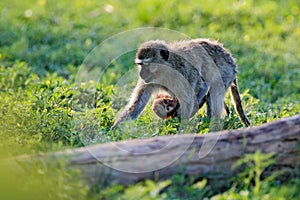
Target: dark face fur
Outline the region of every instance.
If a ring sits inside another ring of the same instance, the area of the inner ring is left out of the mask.
[[[169,52],[167,47],[165,43],[161,41],[160,42],[156,41],[152,41],[142,44],[141,46],[138,50],[136,56],[135,63],[142,66],[142,65],[146,65],[150,63],[162,63],[167,61],[169,57]]]
[[[137,64],[140,70],[139,74],[142,79],[146,82],[156,77],[157,65],[154,64],[158,64],[169,65],[167,61],[169,57],[169,52],[167,48],[167,45],[162,41],[150,41],[141,45],[141,46],[138,50],[136,55],[135,64]]]

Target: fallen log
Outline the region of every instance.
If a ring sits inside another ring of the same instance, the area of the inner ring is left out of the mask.
[[[78,168],[82,171],[82,176],[92,185],[109,180],[114,183],[125,184],[132,184],[147,179],[165,179],[169,178],[176,173],[184,171],[185,175],[191,175],[197,178],[211,178],[226,179],[232,175],[232,165],[246,154],[253,153],[259,150],[264,153],[269,153],[273,152],[276,160],[276,167],[281,168],[286,167],[299,169],[300,163],[300,155],[299,151],[300,137],[300,114],[256,127],[252,127],[244,129],[223,131],[204,135],[189,134],[179,135],[163,136],[147,139],[140,139],[102,144],[93,145],[82,148],[69,150],[55,153],[54,157],[59,158],[66,157],[66,164],[71,168]]]

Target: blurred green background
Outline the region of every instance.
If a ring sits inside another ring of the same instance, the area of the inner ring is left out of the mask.
[[[181,32],[193,38],[203,37],[218,40],[228,48],[238,60],[242,90],[248,88],[254,96],[265,100],[274,101],[281,97],[299,92],[299,55],[299,40],[300,36],[299,23],[299,6],[297,1],[191,1],[184,2],[180,1],[91,1],[62,1],[48,0],[28,1],[10,1],[2,0],[0,4],[1,8],[0,47],[2,61],[12,61],[19,60],[27,62],[35,73],[39,75],[44,75],[48,72],[54,72],[67,77],[74,73],[72,66],[78,67],[90,51],[108,37],[117,33],[139,27],[163,27]]]
[[[75,78],[79,67],[89,53],[103,41],[114,34],[140,27],[160,27],[178,31],[192,38],[202,37],[218,40],[231,51],[239,66],[239,85],[245,108],[253,125],[257,125],[277,119],[298,114],[300,109],[300,2],[296,0],[283,1],[249,0],[170,1],[150,0],[141,1],[123,0],[102,1],[90,0],[0,0],[0,7],[0,159],[6,159],[16,155],[46,152],[78,147],[91,143],[99,143],[134,138],[130,133],[118,134],[118,130],[114,132],[109,131],[116,114],[128,99],[123,99],[116,103],[111,100],[119,88],[113,85],[108,85],[92,82],[85,85],[75,85]],[[72,177],[62,167],[58,169],[38,166],[26,172],[32,175],[9,184],[13,189],[25,187],[34,194],[34,186],[40,185],[39,179],[46,185],[45,196],[49,198],[55,197],[66,198],[77,197],[84,198],[99,194],[99,190],[92,190],[84,188],[81,183],[71,184]],[[164,122],[155,119],[149,108],[134,124],[149,127],[147,137],[172,134],[176,132],[176,120]],[[114,79],[132,67],[132,54],[117,59],[112,65],[116,70],[108,74],[107,80]],[[274,188],[272,184],[267,183],[269,190],[261,191],[261,198],[271,191],[282,191],[283,199],[290,192],[292,199],[296,193],[287,189],[299,186],[299,181],[295,183],[291,177],[293,183],[289,187],[279,185]],[[200,133],[206,133],[208,123],[203,110],[194,119]],[[226,119],[224,129],[233,129],[243,127],[234,113]],[[111,187],[104,195],[122,194],[123,188]],[[156,187],[147,182],[144,189],[149,192]],[[3,174],[9,174],[10,167],[3,167]],[[49,171],[57,171],[54,176],[50,173],[53,179],[48,179]],[[141,186],[126,191],[136,192]],[[253,195],[250,186],[248,195]],[[190,186],[187,190],[192,191],[194,187]],[[93,141],[82,141],[86,138]],[[56,177],[60,177],[58,185]],[[54,195],[55,190],[60,191]],[[291,176],[298,180],[297,176]]]

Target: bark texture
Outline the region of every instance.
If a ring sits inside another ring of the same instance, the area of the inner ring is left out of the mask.
[[[91,185],[103,182],[104,180],[121,184],[132,184],[147,179],[163,179],[170,178],[174,173],[183,172],[196,178],[208,178],[227,179],[233,175],[232,166],[235,162],[246,154],[253,153],[259,150],[264,153],[268,153],[273,152],[276,160],[276,168],[283,168],[287,167],[291,169],[299,168],[300,160],[299,146],[300,142],[300,114],[292,117],[281,119],[277,121],[259,126],[236,130],[225,131],[200,135],[188,134],[156,137],[149,139],[140,139],[96,145],[55,153],[54,156],[58,158],[66,157],[68,167],[81,169],[82,175],[88,182]]]

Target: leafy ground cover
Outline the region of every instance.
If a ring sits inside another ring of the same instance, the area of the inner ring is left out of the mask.
[[[165,121],[156,120],[149,106],[141,117],[134,123],[136,127],[147,127],[147,134],[140,134],[140,129],[132,130],[121,134],[109,130],[118,111],[125,104],[127,99],[122,99],[117,102],[113,101],[119,89],[116,85],[93,82],[82,84],[75,84],[78,68],[92,49],[113,34],[139,27],[163,27],[181,32],[192,38],[202,37],[216,39],[223,43],[236,56],[239,67],[239,84],[245,107],[252,125],[258,125],[281,118],[298,114],[300,109],[300,45],[300,4],[297,0],[285,1],[191,1],[187,3],[180,1],[160,1],[156,0],[138,1],[123,0],[103,1],[90,1],[78,0],[74,1],[40,0],[1,0],[0,5],[0,133],[1,160],[19,155],[46,152],[79,147],[93,143],[100,143],[161,135],[176,134],[179,122],[175,119]],[[231,183],[226,191],[214,190],[207,185],[204,180],[196,183],[180,174],[165,182],[148,181],[129,187],[103,184],[97,188],[88,188],[76,178],[79,172],[66,172],[62,163],[59,169],[40,166],[27,171],[29,175],[10,183],[0,181],[0,185],[28,195],[40,193],[49,198],[129,198],[134,194],[148,199],[179,198],[193,199],[208,197],[215,199],[297,199],[300,190],[299,174],[291,174],[287,182],[282,183],[274,177],[264,180],[260,183],[253,181],[258,174],[250,171],[257,169],[255,164],[241,177],[242,183],[236,180]],[[115,71],[108,73],[106,79],[115,81],[126,70],[134,68],[131,61],[133,54],[129,54],[116,60],[112,65]],[[199,134],[207,133],[208,123],[203,108],[192,120]],[[235,113],[225,119],[224,129],[234,129],[242,127]],[[267,167],[258,164],[269,159],[260,154],[251,156],[264,171]],[[173,184],[163,193],[158,192],[171,183]],[[1,175],[6,176],[7,169],[4,165]],[[36,187],[42,184],[46,187]]]

